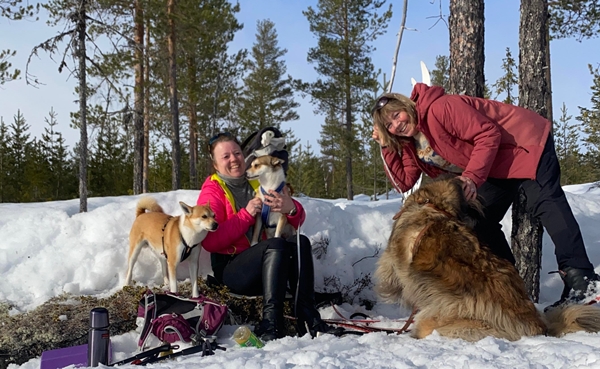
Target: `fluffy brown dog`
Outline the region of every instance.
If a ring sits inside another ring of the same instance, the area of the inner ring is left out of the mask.
[[[600,332],[600,308],[588,305],[573,305],[556,308],[542,316],[528,297],[523,281],[511,263],[492,254],[490,250],[479,243],[472,229],[471,214],[478,212],[481,206],[477,201],[466,202],[459,179],[447,179],[424,185],[407,199],[400,212],[394,217],[395,221],[387,248],[380,258],[375,275],[377,280],[376,289],[379,295],[388,302],[399,303],[418,310],[413,331],[413,337],[422,338],[436,330],[440,335],[474,341],[490,336],[512,340],[517,340],[524,336],[548,334],[557,337],[570,332],[581,331]]]

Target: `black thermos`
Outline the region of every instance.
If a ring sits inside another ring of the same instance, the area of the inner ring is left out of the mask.
[[[96,367],[100,364],[108,365],[109,347],[109,343],[110,339],[109,334],[109,322],[108,309],[100,307],[99,308],[95,308],[90,311],[90,327],[88,337],[88,367]]]

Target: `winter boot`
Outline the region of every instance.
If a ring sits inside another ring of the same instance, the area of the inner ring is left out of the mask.
[[[263,305],[262,320],[259,325],[255,330],[255,334],[263,341],[270,341],[284,336],[284,322],[283,311],[287,282],[287,271],[289,255],[288,251],[283,248],[267,248],[263,256],[263,270],[262,274],[263,290]]]
[[[596,281],[600,281],[600,277],[595,273],[593,269],[581,269],[570,267],[566,267],[558,271],[563,281],[564,285],[563,291],[559,300],[546,308],[545,311],[570,303],[580,303],[584,301],[589,294],[588,288]],[[598,295],[598,291],[591,291],[594,295]]]

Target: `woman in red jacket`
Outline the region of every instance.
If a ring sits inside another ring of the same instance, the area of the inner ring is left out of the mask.
[[[517,195],[519,188],[523,188],[527,198],[527,210],[540,219],[553,241],[560,274],[565,285],[559,304],[567,299],[571,290],[577,292],[571,298],[582,299],[591,281],[599,279],[587,255],[580,230],[560,185],[560,169],[556,154],[549,121],[529,110],[495,101],[462,95],[446,95],[442,87],[416,84],[410,98],[400,94],[388,93],[378,98],[372,110],[374,122],[373,138],[382,146],[388,176],[398,191],[406,192],[413,187],[422,172],[434,178],[444,173],[454,173],[462,181],[465,194],[468,199],[479,196],[484,208],[484,219],[474,228],[480,240],[499,256],[516,262],[499,224]]]
[[[209,233],[202,243],[202,247],[211,253],[211,262],[214,275],[218,281],[224,284],[234,293],[253,296],[263,295],[263,318],[255,332],[263,341],[269,341],[283,336],[283,305],[288,283],[296,299],[295,312],[298,319],[298,334],[302,335],[309,332],[313,337],[319,332],[336,334],[340,332],[324,323],[315,307],[314,290],[314,274],[311,243],[306,236],[300,235],[300,263],[298,263],[298,251],[295,237],[285,240],[281,238],[274,238],[262,241],[252,247],[250,245],[256,215],[260,213],[263,205],[261,199],[254,196],[258,183],[246,179],[246,167],[242,150],[237,140],[230,133],[222,133],[210,139],[209,146],[210,153],[216,173],[208,177],[203,184],[197,204],[209,204],[219,225],[218,230]],[[281,194],[271,190],[271,196],[266,198],[265,203],[274,211],[286,214],[289,223],[297,229],[305,220],[305,213],[301,204],[293,199],[285,188]]]

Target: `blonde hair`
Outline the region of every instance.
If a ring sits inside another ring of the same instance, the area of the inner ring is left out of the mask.
[[[394,148],[396,150],[400,150],[404,142],[406,142],[407,138],[395,136],[389,133],[386,126],[389,121],[389,117],[392,112],[403,111],[407,113],[410,123],[417,124],[417,119],[415,106],[415,102],[406,96],[398,93],[385,93],[377,98],[375,105],[384,97],[390,99],[385,105],[373,112],[373,121],[374,125],[378,130],[381,145]]]

